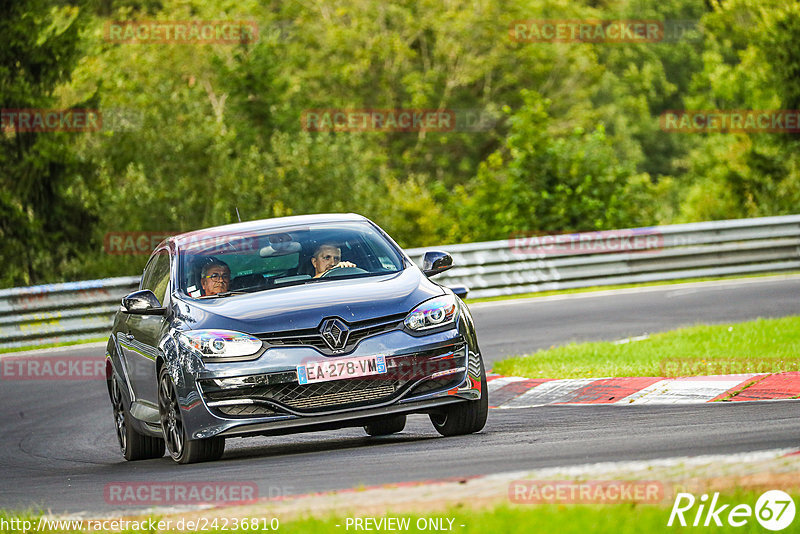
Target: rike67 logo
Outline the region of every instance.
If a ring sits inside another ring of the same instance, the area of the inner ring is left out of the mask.
[[[786,493],[779,490],[770,490],[760,495],[753,508],[748,504],[740,504],[722,503],[719,498],[719,493],[714,493],[709,501],[709,494],[703,494],[698,499],[690,493],[678,493],[670,514],[667,526],[679,525],[685,527],[690,525],[694,527],[722,526],[726,524],[732,527],[742,527],[754,518],[764,528],[773,531],[781,531],[791,525],[795,517],[796,510],[794,500]]]

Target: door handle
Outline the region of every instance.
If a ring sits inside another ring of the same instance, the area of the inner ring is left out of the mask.
[[[134,338],[134,336],[132,334],[128,333],[121,333],[120,335],[123,339],[128,340],[133,340]]]

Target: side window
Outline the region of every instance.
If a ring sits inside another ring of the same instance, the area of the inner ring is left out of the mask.
[[[150,261],[147,265],[143,274],[143,278],[142,289],[148,289],[152,291],[163,306],[167,287],[170,277],[170,262],[169,255],[167,250],[161,250]]]

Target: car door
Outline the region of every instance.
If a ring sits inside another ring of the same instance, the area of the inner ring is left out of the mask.
[[[137,401],[157,406],[157,381],[155,365],[158,350],[157,346],[166,322],[166,315],[151,315],[129,314],[125,323],[127,333],[120,336],[120,344],[131,379],[132,386]],[[148,289],[152,291],[163,307],[169,306],[170,258],[167,248],[163,248],[154,253],[144,270],[140,289]]]

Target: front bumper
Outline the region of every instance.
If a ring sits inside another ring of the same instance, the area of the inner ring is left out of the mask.
[[[363,340],[353,352],[339,356],[324,356],[311,347],[285,347],[268,349],[256,360],[248,362],[206,363],[199,370],[196,366],[181,366],[182,380],[176,381],[185,426],[192,440],[218,436],[238,436],[260,434],[279,434],[364,425],[371,418],[400,413],[430,412],[448,404],[480,399],[482,366],[477,348],[457,328],[417,338],[398,329]],[[386,358],[387,370],[385,374],[300,385],[297,381],[297,366],[312,361],[327,360],[381,354]]]

